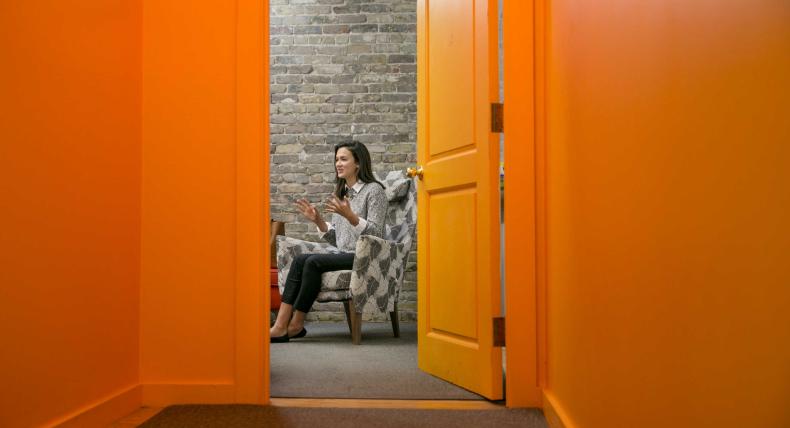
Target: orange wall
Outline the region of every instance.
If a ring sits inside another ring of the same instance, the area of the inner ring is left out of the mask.
[[[790,224],[790,121],[790,4],[785,1],[606,1],[551,1],[549,20],[547,179],[548,269],[548,399],[566,416],[569,427],[790,426]]]
[[[235,204],[236,150],[235,142],[236,4],[218,0],[204,2],[147,0],[144,4],[143,29],[142,215],[141,288],[141,382],[145,384],[220,384],[233,382],[234,361]]]
[[[0,350],[0,426],[32,426],[61,421],[138,383],[138,327],[140,139],[140,2],[70,1],[39,1],[3,2],[0,6],[0,125],[0,225]]]

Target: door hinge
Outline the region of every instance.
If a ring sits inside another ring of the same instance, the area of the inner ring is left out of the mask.
[[[498,347],[505,347],[505,317],[493,317],[493,346]]]
[[[496,133],[500,133],[504,132],[503,103],[491,103],[491,132]]]

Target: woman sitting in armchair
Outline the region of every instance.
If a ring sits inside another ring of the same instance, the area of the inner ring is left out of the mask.
[[[325,205],[326,211],[333,213],[331,222],[325,222],[318,209],[305,199],[297,200],[296,205],[300,212],[317,226],[324,240],[339,249],[340,253],[328,254],[301,254],[295,257],[286,279],[281,306],[275,323],[270,330],[271,343],[287,342],[291,339],[306,336],[304,325],[305,318],[321,290],[321,275],[326,272],[352,269],[356,242],[360,235],[372,235],[383,238],[387,204],[384,187],[373,175],[370,154],[362,143],[354,141],[337,144],[335,148],[336,189]]]

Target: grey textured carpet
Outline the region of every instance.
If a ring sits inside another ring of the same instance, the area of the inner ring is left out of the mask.
[[[391,427],[395,428],[412,427],[509,427],[546,428],[546,422],[539,409],[468,410],[359,409],[317,408],[292,408],[245,405],[188,405],[168,407],[142,425],[143,428],[168,428],[179,427],[202,428],[252,428],[273,427],[306,428],[329,427],[334,428]]]
[[[391,323],[362,323],[362,345],[352,345],[347,323],[311,323],[306,325],[308,336],[287,343],[271,344],[271,397],[330,398],[404,399],[433,399],[480,400],[484,398],[466,390],[422,372],[417,365],[416,323],[401,323],[401,338],[393,338]]]

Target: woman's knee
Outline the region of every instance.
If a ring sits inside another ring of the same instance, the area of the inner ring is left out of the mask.
[[[305,262],[312,254],[306,253],[304,254],[299,254],[294,257],[292,264],[300,266],[303,266]]]
[[[319,263],[319,255],[315,254],[309,254],[305,259],[303,263],[304,263],[304,268],[305,270],[310,269],[315,269],[318,267]]]

